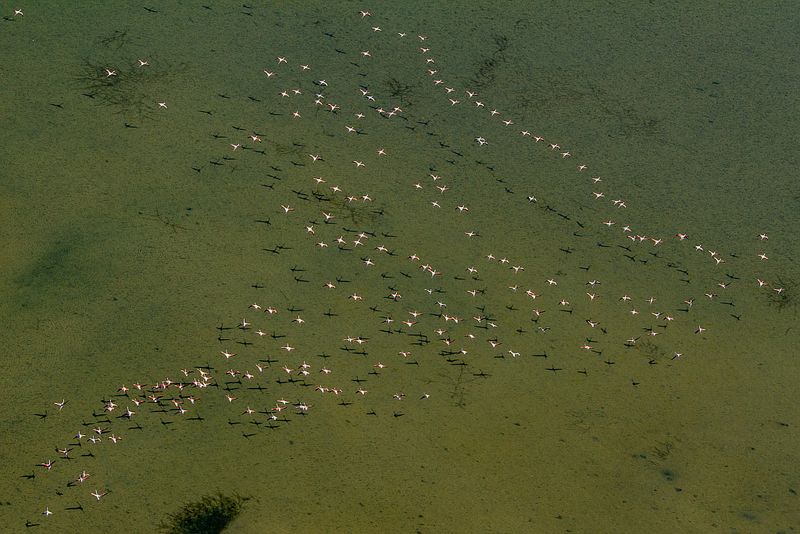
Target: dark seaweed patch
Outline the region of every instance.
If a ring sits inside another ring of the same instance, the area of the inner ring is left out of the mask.
[[[161,523],[160,530],[168,534],[214,534],[222,532],[241,512],[245,499],[238,495],[229,496],[220,493],[202,497],[199,501],[186,504],[176,513],[170,514],[166,520]]]

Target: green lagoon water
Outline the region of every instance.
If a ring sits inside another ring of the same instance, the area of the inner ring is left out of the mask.
[[[54,2],[4,7],[0,30],[0,307],[4,347],[0,377],[0,519],[6,532],[150,532],[184,504],[218,491],[248,499],[228,532],[794,532],[800,523],[797,389],[798,203],[797,8],[793,3],[737,4],[458,2],[103,3],[76,7]],[[158,402],[146,400],[154,383],[190,383],[157,392]],[[197,389],[200,368],[212,378]]]

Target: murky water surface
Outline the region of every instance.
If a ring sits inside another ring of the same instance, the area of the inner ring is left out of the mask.
[[[229,532],[789,532],[798,525],[797,381],[798,243],[796,10],[648,6],[530,5],[526,2],[377,4],[311,2],[190,4],[112,4],[78,8],[46,3],[6,7],[1,26],[0,236],[3,337],[0,509],[5,527],[14,532],[150,532],[185,503],[218,491],[247,499]]]

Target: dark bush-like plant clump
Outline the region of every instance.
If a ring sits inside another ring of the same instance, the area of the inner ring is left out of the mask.
[[[202,497],[199,501],[186,504],[177,513],[169,514],[168,518],[161,523],[161,531],[167,534],[216,534],[221,532],[240,514],[244,499],[238,495],[229,496],[220,493]]]

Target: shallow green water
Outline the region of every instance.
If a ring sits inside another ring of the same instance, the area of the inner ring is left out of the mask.
[[[592,7],[583,4],[461,3],[370,6],[371,17],[359,17],[360,5],[303,2],[274,5],[109,5],[75,10],[39,3],[1,21],[0,233],[3,340],[0,513],[10,532],[149,531],[181,504],[217,490],[250,498],[230,532],[780,532],[797,528],[796,322],[798,189],[796,178],[796,8]],[[210,388],[168,389],[138,408],[118,387],[199,379],[197,368],[213,368]],[[625,236],[638,234],[665,241],[635,243]],[[106,430],[95,445],[86,440],[96,426]],[[229,369],[253,373],[252,379],[224,374]],[[84,469],[92,475],[84,484],[72,482]],[[56,459],[51,471],[37,464]],[[108,492],[98,503],[91,491]]]

